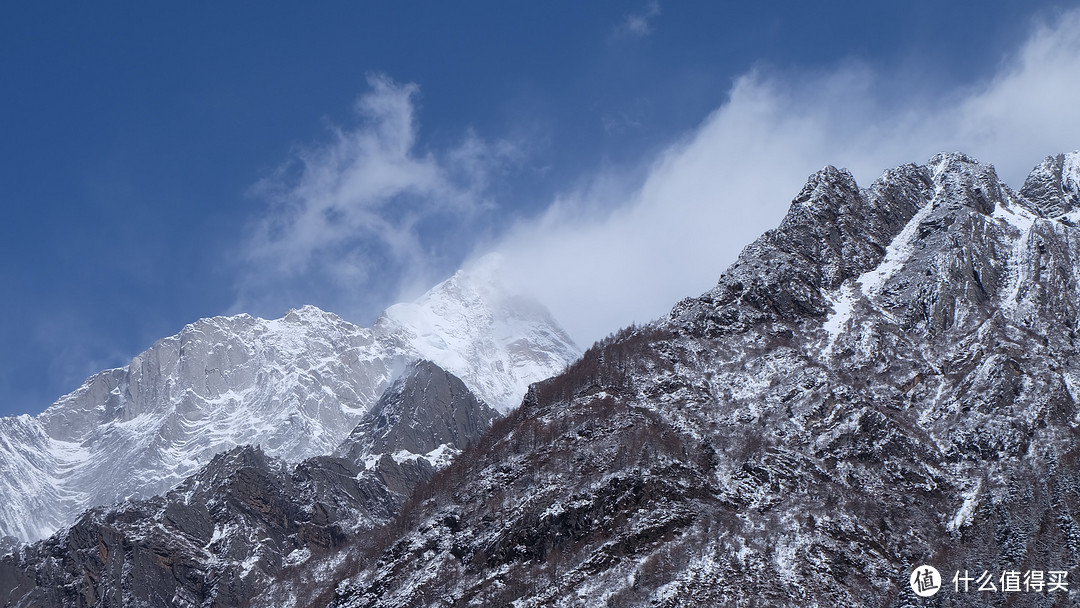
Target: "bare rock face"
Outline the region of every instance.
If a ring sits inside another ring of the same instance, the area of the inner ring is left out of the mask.
[[[460,379],[427,360],[421,360],[411,365],[406,371],[385,393],[334,454],[350,461],[364,463],[373,470],[401,505],[409,498],[414,488],[430,479],[436,471],[444,468],[464,449],[486,433],[499,414],[477,398]]]
[[[865,193],[861,192],[850,173],[829,166],[811,177],[778,228],[768,232],[746,248],[736,263],[723,273],[716,288],[694,300],[689,300],[677,307],[674,314],[695,331],[710,334],[745,330],[766,320],[789,321],[802,317],[823,315],[828,308],[825,292],[833,290],[882,258],[891,239],[925,204],[933,191],[926,168],[907,165],[886,173]]]
[[[480,437],[499,415],[475,397],[460,379],[428,361],[422,360],[413,364],[385,393],[337,450],[337,455],[360,463],[373,455],[397,455],[398,459],[424,457],[431,461],[451,457],[472,438]]]
[[[998,180],[992,167],[960,154],[938,155],[923,166],[900,166],[861,190],[846,172],[829,167],[811,177],[780,227],[751,244],[708,294],[679,303],[665,320],[624,330],[594,346],[563,374],[535,385],[521,409],[499,422],[477,446],[461,455],[397,520],[396,528],[355,574],[335,581],[333,607],[369,607],[453,605],[578,606],[1063,606],[1077,604],[1080,556],[1080,344],[1080,230],[1070,218],[1076,154],[1052,158],[1036,169],[1019,195]],[[1004,593],[1002,575],[1065,571],[1068,587]],[[933,599],[918,598],[908,580],[919,564],[933,564],[944,576],[943,590]],[[996,592],[952,582],[954,573],[979,575],[993,576]]]
[[[313,600],[312,590],[327,584],[336,567],[351,563],[347,541],[355,541],[390,521],[417,485],[427,481],[457,453],[486,432],[495,414],[472,395],[460,380],[427,361],[413,365],[395,386],[406,390],[389,393],[379,401],[379,412],[369,413],[346,442],[383,447],[409,444],[424,449],[426,440],[442,446],[441,460],[425,458],[434,448],[410,456],[399,448],[392,454],[364,451],[358,459],[328,456],[309,458],[293,466],[255,447],[243,446],[214,457],[211,462],[164,496],[89,510],[71,527],[41,542],[23,546],[0,560],[0,599],[8,606],[241,606],[260,597],[270,605],[283,606]],[[472,424],[428,428],[419,441],[410,423],[421,421],[452,421],[460,418]],[[453,399],[427,398],[409,388],[431,388],[434,396],[453,386]],[[374,424],[373,419],[389,412],[406,413],[385,424]],[[377,430],[378,436],[365,437],[365,429]]]
[[[1020,191],[1020,195],[1037,206],[1044,216],[1057,219],[1065,218],[1076,223],[1075,213],[1080,210],[1080,153],[1075,152],[1068,154],[1062,154],[1048,157],[1032,171]]]

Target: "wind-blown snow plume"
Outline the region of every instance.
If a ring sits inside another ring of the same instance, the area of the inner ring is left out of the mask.
[[[603,175],[555,200],[543,216],[519,224],[494,248],[502,252],[508,274],[528,277],[530,285],[579,343],[586,344],[623,325],[651,320],[666,312],[671,302],[709,288],[716,281],[716,269],[733,261],[748,237],[777,224],[806,175],[820,168],[823,159],[849,169],[860,181],[868,183],[884,168],[946,150],[962,149],[979,158],[995,158],[999,174],[1016,189],[1031,167],[1031,159],[1080,146],[1080,115],[1073,107],[1080,94],[1080,9],[1036,25],[1027,41],[1003,62],[992,78],[943,90],[930,90],[921,81],[898,87],[899,76],[853,62],[810,77],[756,67],[735,81],[726,102],[702,122],[698,129],[664,151],[652,164],[644,178]],[[604,192],[631,193],[620,199],[604,198]]]

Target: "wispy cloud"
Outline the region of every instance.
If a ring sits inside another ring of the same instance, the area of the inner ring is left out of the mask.
[[[420,89],[415,84],[399,84],[382,75],[368,77],[369,91],[356,102],[356,125],[332,128],[331,141],[299,149],[291,160],[255,187],[255,193],[268,201],[268,210],[255,224],[242,250],[247,269],[238,287],[239,298],[233,309],[279,315],[281,307],[314,301],[342,313],[366,314],[413,283],[425,283],[446,271],[445,264],[456,264],[468,250],[454,237],[455,229],[470,225],[493,205],[486,195],[491,174],[515,157],[514,145],[485,142],[470,133],[453,147],[435,151],[419,150],[415,101]]]
[[[299,150],[292,161],[259,187],[269,203],[266,215],[255,225],[244,251],[249,271],[240,285],[237,309],[280,315],[282,304],[314,302],[344,314],[370,315],[410,286],[427,286],[450,273],[470,252],[499,254],[503,275],[543,300],[582,345],[633,321],[647,321],[666,313],[677,300],[706,291],[746,244],[778,223],[808,175],[828,163],[849,168],[865,186],[889,166],[924,161],[939,151],[962,150],[997,165],[1000,176],[1015,186],[1044,155],[1080,148],[1080,115],[1073,107],[1080,90],[1080,10],[1034,26],[1026,42],[1003,61],[992,77],[942,90],[855,61],[812,74],[757,68],[735,79],[725,102],[692,131],[643,166],[588,176],[553,201],[542,215],[518,223],[480,248],[487,234],[475,225],[485,217],[513,212],[493,207],[491,181],[517,158],[519,147],[467,135],[450,147],[431,151],[418,144],[417,87],[376,76],[358,103],[356,125],[334,129],[329,142]]]
[[[625,15],[615,29],[616,35],[642,37],[647,36],[652,33],[653,29],[652,21],[661,14],[659,2],[653,0],[640,10],[636,12]]]
[[[939,151],[963,150],[995,165],[1003,179],[1018,187],[1032,166],[1049,154],[1080,148],[1080,113],[1075,110],[1080,88],[1080,11],[1072,11],[1034,27],[1029,39],[988,80],[948,90],[928,90],[917,82],[897,84],[894,75],[880,73],[865,65],[849,64],[815,75],[752,71],[734,81],[728,100],[687,137],[665,150],[641,179],[600,176],[590,186],[562,195],[541,218],[520,224],[497,246],[506,274],[518,278],[545,301],[579,343],[586,343],[632,321],[647,321],[663,314],[679,299],[706,291],[743,247],[763,231],[777,224],[808,175],[826,164],[848,167],[865,186],[885,169],[907,162],[923,162]],[[612,210],[598,217],[594,209]]]

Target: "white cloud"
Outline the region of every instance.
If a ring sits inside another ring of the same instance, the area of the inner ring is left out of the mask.
[[[828,163],[849,168],[865,186],[885,169],[907,162],[923,162],[939,151],[961,150],[997,165],[1000,176],[1015,187],[1044,155],[1080,148],[1080,115],[1072,108],[1080,93],[1080,12],[1075,10],[1034,28],[1028,40],[986,80],[937,91],[854,62],[812,75],[756,69],[736,79],[724,104],[640,171],[605,172],[562,194],[538,217],[520,223],[475,253],[498,252],[505,276],[539,296],[579,343],[586,344],[633,321],[644,322],[664,315],[677,300],[707,291],[747,243],[778,223],[809,174]],[[299,151],[292,163],[262,185],[272,204],[245,249],[250,271],[239,287],[237,310],[280,315],[284,306],[312,302],[361,321],[402,293],[445,277],[482,237],[474,222],[494,206],[488,197],[491,178],[517,156],[517,147],[468,135],[451,148],[428,152],[417,146],[416,87],[373,76],[370,91],[357,102],[358,124],[334,130],[332,142]],[[655,5],[642,15],[656,15]]]
[[[415,84],[399,84],[382,75],[368,77],[370,90],[356,102],[357,125],[349,128],[333,128],[331,142],[300,149],[292,160],[254,189],[268,200],[269,210],[254,226],[243,252],[247,265],[233,310],[253,310],[261,314],[279,315],[286,306],[315,302],[343,314],[366,315],[414,283],[428,283],[446,271],[444,256],[453,264],[464,254],[447,250],[458,246],[449,232],[474,220],[491,205],[485,197],[489,174],[515,155],[514,147],[505,143],[489,144],[468,133],[456,147],[436,153],[418,150],[414,101],[419,89]]]
[[[660,15],[661,12],[659,2],[653,1],[648,3],[645,7],[638,12],[627,14],[615,29],[617,35],[642,37],[647,36],[652,33],[653,29],[651,21]]]
[[[964,147],[996,164],[1003,176],[1018,186],[1028,169],[1048,154],[1073,150],[1080,146],[1080,113],[1077,109],[1080,98],[1080,10],[1073,10],[1058,17],[1053,24],[1041,23],[1017,55],[1003,67],[994,79],[974,91],[939,119],[940,127],[946,129],[954,123],[957,131],[952,134],[953,147]]]
[[[813,76],[796,76],[753,71],[734,81],[728,100],[684,140],[670,147],[653,163],[644,181],[628,186],[588,187],[559,197],[542,217],[517,225],[495,249],[502,256],[504,271],[541,297],[578,341],[585,344],[633,321],[645,322],[664,314],[679,299],[706,291],[745,245],[777,223],[809,174],[827,163],[849,168],[865,186],[885,169],[907,162],[923,162],[939,151],[962,150],[997,166],[1000,175],[1015,188],[1045,155],[1080,148],[1080,77],[1080,11],[1072,11],[1035,28],[1026,43],[1000,66],[994,78],[950,90],[928,91],[914,86],[899,93],[889,77],[862,65],[847,65]],[[597,218],[593,209],[615,209]],[[630,189],[619,201],[608,197]]]

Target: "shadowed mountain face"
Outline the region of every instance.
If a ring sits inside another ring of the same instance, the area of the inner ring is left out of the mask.
[[[374,455],[403,453],[411,457],[423,455],[431,459],[443,458],[448,461],[457,452],[454,446],[463,447],[483,433],[498,416],[496,412],[478,400],[458,378],[427,361],[419,361],[387,390],[376,404],[338,449],[337,455],[359,462]]]
[[[353,575],[336,582],[333,606],[840,606],[1075,606],[1080,578],[1080,447],[1078,443],[1080,234],[1074,219],[1080,174],[1075,153],[1046,159],[1018,195],[998,180],[992,167],[956,153],[891,170],[864,190],[846,172],[829,167],[811,177],[780,226],[749,245],[709,293],[679,303],[668,317],[648,326],[629,328],[597,344],[562,375],[535,385],[525,403],[459,459],[402,512],[390,533]],[[1068,588],[1002,592],[1005,574],[1067,572]],[[934,564],[946,580],[936,598],[916,598],[908,577],[919,564]],[[992,576],[995,592],[951,582],[955,572]]]
[[[497,415],[467,390],[461,380],[427,361],[412,364],[337,450],[344,457],[318,456],[294,465],[267,455],[261,448],[244,446],[219,455],[194,475],[162,497],[94,509],[83,515],[73,527],[0,559],[0,603],[9,606],[241,606],[260,595],[276,606],[313,599],[310,590],[328,582],[332,564],[349,564],[346,541],[369,537],[371,531],[389,521],[418,484],[426,481],[454,455],[483,435]],[[425,393],[439,398],[423,399]]]

